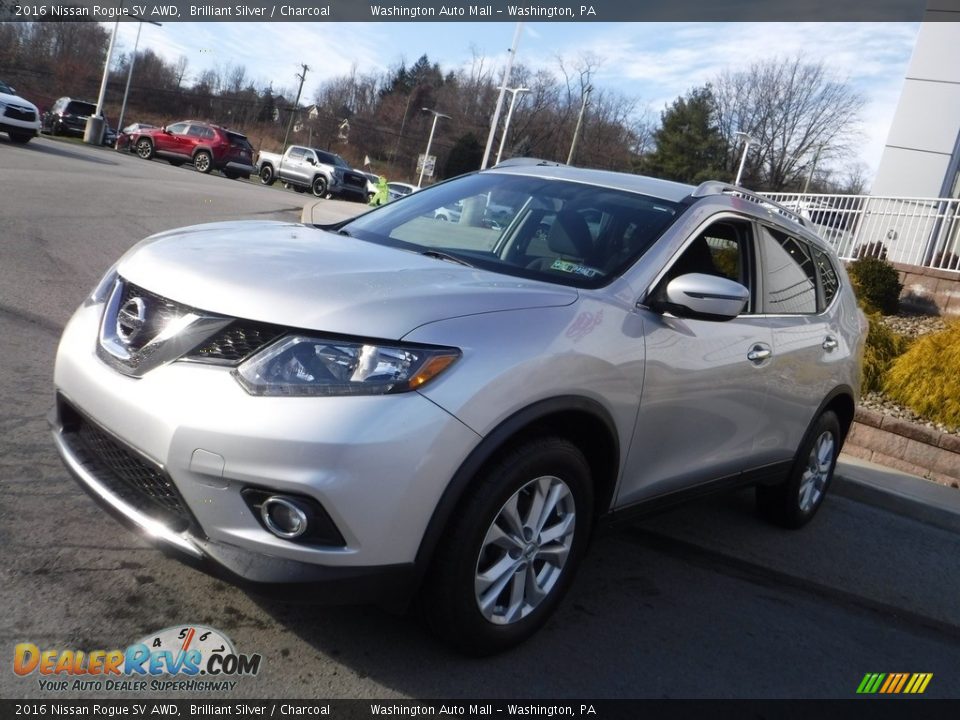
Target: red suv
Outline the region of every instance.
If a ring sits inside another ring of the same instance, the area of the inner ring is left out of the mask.
[[[196,121],[183,121],[160,128],[143,129],[129,139],[139,157],[148,160],[155,156],[166,160],[176,167],[190,161],[199,172],[208,173],[215,169],[219,170],[227,177],[233,179],[240,177],[246,179],[255,171],[252,161],[253,148],[244,135],[213,124]]]

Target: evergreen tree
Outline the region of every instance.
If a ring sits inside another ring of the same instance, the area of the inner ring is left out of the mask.
[[[444,169],[443,177],[448,178],[476,170],[481,166],[484,148],[477,137],[473,132],[468,132],[457,139],[450,151]]]
[[[718,179],[724,175],[723,168],[726,155],[726,147],[713,116],[713,93],[708,85],[691,90],[685,97],[679,98],[661,114],[661,125],[654,133],[655,150],[644,158],[641,166],[643,173],[664,179],[695,184],[710,179]]]

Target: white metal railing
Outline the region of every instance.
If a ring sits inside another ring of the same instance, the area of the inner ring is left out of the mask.
[[[761,193],[766,197],[799,213],[812,222],[819,235],[832,244],[841,258],[849,260],[868,254],[883,257],[893,262],[952,271],[960,274],[960,199],[895,197],[855,195],[780,193]]]

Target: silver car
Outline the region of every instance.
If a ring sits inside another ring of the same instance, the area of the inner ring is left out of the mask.
[[[124,255],[77,311],[64,331],[56,360],[53,438],[69,470],[101,504],[151,538],[236,581],[254,585],[307,583],[335,601],[378,600],[401,608],[416,597],[433,627],[456,647],[477,654],[500,651],[530,636],[558,606],[598,524],[714,490],[755,484],[760,514],[785,527],[800,527],[820,508],[855,410],[865,325],[841,263],[801,217],[745,190],[713,182],[695,187],[636,176],[545,164],[515,163],[442,183],[338,225],[319,228],[275,222],[217,223],[148,237]],[[436,223],[436,210],[459,203],[457,222]],[[505,224],[482,222],[490,206],[508,209]]]

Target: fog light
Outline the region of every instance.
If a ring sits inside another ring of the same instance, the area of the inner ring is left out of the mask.
[[[305,505],[292,498],[281,496],[272,496],[263,501],[260,510],[261,517],[267,529],[279,537],[286,539],[291,539],[299,537],[308,531],[311,513]]]

